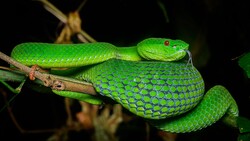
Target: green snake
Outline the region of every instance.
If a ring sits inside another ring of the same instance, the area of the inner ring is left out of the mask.
[[[205,88],[203,79],[198,70],[189,61],[187,62],[184,58],[188,52],[189,45],[185,41],[160,38],[148,38],[131,47],[117,47],[109,43],[101,42],[94,43],[74,44],[29,43],[23,43],[16,46],[11,53],[11,57],[28,66],[37,65],[44,68],[74,68],[81,67],[81,71],[78,71],[70,76],[80,80],[90,82],[101,96],[108,97],[119,103],[125,108],[136,115],[143,118],[152,125],[162,130],[177,133],[182,133],[195,131],[207,127],[222,118],[228,125],[236,126],[236,118],[238,115],[238,108],[236,102],[225,87],[218,85],[212,88],[204,95]],[[82,93],[63,91],[56,91],[52,91],[62,96],[89,102],[95,104],[101,104],[101,100],[95,99]]]

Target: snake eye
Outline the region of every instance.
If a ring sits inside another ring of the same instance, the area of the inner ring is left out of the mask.
[[[165,46],[169,46],[169,44],[170,44],[168,40],[167,39],[164,43]]]

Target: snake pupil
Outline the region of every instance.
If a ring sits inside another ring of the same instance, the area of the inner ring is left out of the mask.
[[[169,46],[169,41],[167,39],[164,43],[164,45]]]

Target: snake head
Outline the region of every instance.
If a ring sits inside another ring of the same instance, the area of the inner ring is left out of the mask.
[[[168,61],[174,61],[182,59],[186,54],[186,50],[188,50],[189,44],[181,40],[175,40],[163,38],[149,38],[140,42],[137,46],[137,50],[141,57],[142,57],[147,60],[151,60]]]

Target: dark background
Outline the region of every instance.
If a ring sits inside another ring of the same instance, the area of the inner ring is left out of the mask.
[[[200,71],[206,83],[206,90],[217,84],[224,85],[231,93],[238,104],[241,116],[250,118],[250,99],[249,80],[244,72],[239,66],[236,58],[249,51],[250,23],[250,7],[245,1],[201,0],[191,0],[187,1],[175,0],[117,0],[89,0],[80,12],[82,20],[82,29],[88,33],[98,41],[110,42],[118,46],[127,46],[136,44],[139,41],[148,37],[161,37],[177,39],[182,39],[190,44],[190,49],[193,55],[194,64]],[[1,14],[0,51],[9,55],[13,47],[18,44],[24,42],[54,42],[60,32],[62,24],[59,20],[43,8],[42,4],[36,1],[23,1],[15,0],[1,3]],[[55,96],[35,93],[27,88],[23,88],[26,93],[21,93],[12,103],[13,111],[20,124],[26,129],[48,128],[59,127],[64,123],[65,118],[62,99]],[[44,140],[51,134],[21,134],[13,124],[8,115],[7,110],[0,112],[0,140],[6,140],[5,137],[9,139],[18,140],[22,139],[29,140]],[[218,124],[197,133],[184,134],[180,135],[180,139],[187,140],[216,140],[220,138],[224,140],[236,140],[238,134],[234,131]],[[50,0],[53,4],[66,14],[75,10],[82,1],[78,0]],[[165,8],[166,16],[161,8],[157,2],[162,2]],[[0,88],[12,95],[4,86],[0,85]],[[0,60],[1,65],[7,65],[6,63]]]

